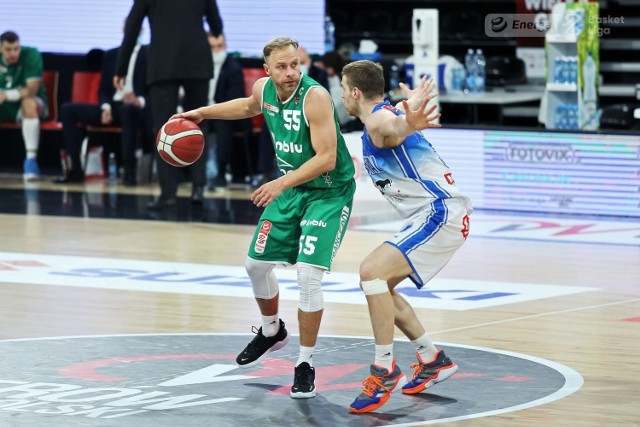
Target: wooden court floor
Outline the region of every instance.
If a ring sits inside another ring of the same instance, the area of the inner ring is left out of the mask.
[[[473,220],[468,241],[438,277],[450,279],[494,281],[506,284],[527,283],[597,288],[593,291],[463,311],[415,309],[434,340],[522,353],[566,365],[582,375],[585,384],[579,390],[565,398],[532,408],[499,415],[456,422],[447,425],[589,426],[640,425],[640,247],[581,243],[563,243],[473,237]],[[257,307],[251,298],[206,296],[7,283],[0,283],[0,339],[111,334],[180,333],[213,332],[248,333],[251,325],[257,322]],[[253,225],[86,217],[38,214],[42,209],[20,213],[10,208],[12,202],[6,198],[0,202],[0,252],[62,255],[242,266],[253,231]],[[372,336],[366,305],[327,303],[320,334]],[[351,229],[347,234],[333,265],[333,271],[355,273],[363,256],[389,235],[385,232],[368,232]],[[97,183],[91,191],[113,191],[140,196],[145,204],[155,187],[142,187],[134,189],[110,188]],[[295,301],[281,301],[282,313],[292,331],[297,330]],[[41,191],[84,192],[85,186],[57,187],[44,181],[30,186]],[[20,190],[24,188],[19,179],[0,176],[0,189]],[[207,193],[210,198],[247,198],[247,191]],[[384,209],[364,203],[354,206],[354,218],[364,218],[372,209]]]

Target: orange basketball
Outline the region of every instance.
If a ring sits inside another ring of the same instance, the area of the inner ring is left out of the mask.
[[[183,167],[191,165],[199,159],[203,152],[205,143],[203,134],[198,125],[194,122],[186,119],[179,118],[167,121],[158,132],[156,140],[157,149],[161,158],[166,162],[177,167]]]

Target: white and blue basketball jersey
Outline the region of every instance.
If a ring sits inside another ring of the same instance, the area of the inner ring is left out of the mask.
[[[431,145],[420,132],[415,132],[409,136],[398,147],[381,149],[374,146],[368,135],[365,127],[362,138],[363,144],[363,162],[374,184],[382,194],[398,212],[403,217],[408,217],[440,200],[455,198],[460,199],[471,213],[471,200],[457,189],[451,171]],[[388,110],[397,115],[404,115],[402,111],[385,101],[375,106],[372,113],[382,109]]]

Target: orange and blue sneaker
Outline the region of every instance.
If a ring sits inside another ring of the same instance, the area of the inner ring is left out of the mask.
[[[435,357],[431,362],[425,363],[417,352],[418,363],[409,365],[414,369],[413,378],[402,387],[402,393],[407,394],[417,394],[434,385],[447,379],[457,372],[458,366],[449,359],[442,350],[439,350]]]
[[[405,375],[401,371],[394,360],[392,363],[392,370],[390,374],[387,369],[377,365],[372,364],[370,368],[371,375],[363,382],[363,387],[362,391],[351,404],[349,408],[350,412],[355,413],[362,413],[374,411],[386,403],[390,397],[391,393],[398,387],[403,385],[406,381]]]

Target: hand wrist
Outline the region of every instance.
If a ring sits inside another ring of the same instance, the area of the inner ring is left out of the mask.
[[[22,97],[21,93],[19,89],[11,89],[4,91],[7,101],[14,102],[20,101]]]

